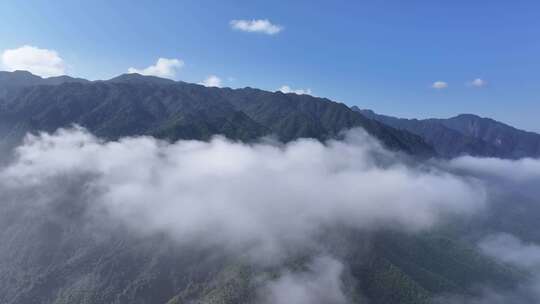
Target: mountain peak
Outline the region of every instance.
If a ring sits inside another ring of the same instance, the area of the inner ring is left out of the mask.
[[[540,135],[535,133],[517,129],[513,127],[493,119],[467,113],[444,119],[405,119],[377,114],[370,110],[361,110],[356,107],[351,107],[352,110],[357,111],[370,118],[399,129],[403,129],[420,136],[435,148],[439,154],[448,157],[455,157],[465,154],[477,156],[509,158],[514,159],[524,157],[540,157]]]
[[[465,119],[481,119],[483,118],[479,116],[474,114],[466,113],[461,113],[463,114],[459,114],[452,118]]]
[[[366,116],[373,116],[378,114],[373,111],[374,110],[366,109],[361,109],[357,106],[352,106],[351,109],[352,110],[356,112],[358,112]]]
[[[28,76],[32,76],[42,78],[39,76],[35,75],[28,71],[24,70],[14,70],[16,71],[8,72],[6,73],[10,73],[14,75]]]
[[[5,87],[19,87],[39,85],[57,85],[68,82],[77,82],[82,83],[89,82],[88,80],[80,78],[75,78],[65,75],[44,78],[40,76],[31,73],[31,72],[23,70],[17,70],[12,72],[4,71],[0,71],[0,86]]]
[[[17,70],[12,72],[4,71],[0,71],[0,86],[15,86],[34,85],[39,84],[44,79],[39,76],[33,74],[27,71]]]
[[[136,73],[126,73],[121,75],[120,75],[111,79],[107,80],[107,82],[121,83],[140,84],[154,84],[157,85],[172,84],[176,83],[173,80],[154,76],[143,75]]]
[[[75,78],[70,76],[64,75],[60,75],[62,76],[49,77],[44,79],[44,84],[51,85],[56,85],[64,83],[72,82],[83,83],[87,83],[91,81],[81,78]]]

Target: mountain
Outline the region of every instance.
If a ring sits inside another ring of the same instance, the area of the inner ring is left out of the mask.
[[[175,81],[168,79],[152,76],[146,76],[135,73],[130,73],[128,74],[122,74],[107,81],[113,83],[136,84],[145,84],[166,85],[175,84]]]
[[[484,141],[496,147],[498,152],[502,155],[512,158],[531,157],[536,157],[540,156],[540,134],[521,130],[508,125],[489,118],[484,118],[470,114],[464,114],[441,121],[445,126],[449,128],[457,131],[467,136],[473,137]]]
[[[31,86],[46,85],[58,85],[64,83],[87,83],[90,81],[80,78],[74,78],[66,75],[46,78],[41,77],[33,74],[27,71],[22,71],[18,70],[13,72],[0,71],[0,99],[10,98],[7,94],[13,95],[23,88]]]
[[[406,119],[378,114],[370,110],[362,110],[354,105],[351,109],[362,114],[367,117],[398,129],[405,130],[420,136],[428,143],[433,146],[439,155],[447,157],[454,157],[462,155],[468,155],[488,157],[494,157],[514,159],[526,157],[540,157],[540,134],[521,130],[489,118],[484,118],[470,114],[463,114],[447,119]]]
[[[0,86],[6,88],[4,87],[9,87],[26,86],[43,84],[44,79],[29,72],[25,71],[16,71],[12,72],[0,71]]]
[[[38,213],[21,217],[15,210],[3,210],[0,226],[0,282],[0,302],[10,304],[59,303],[83,303],[146,304],[201,303],[214,304],[259,303],[254,299],[262,278],[275,276],[278,272],[288,268],[305,268],[308,257],[295,258],[281,268],[257,267],[245,262],[241,256],[220,255],[220,249],[177,246],[165,237],[139,237],[117,230],[103,237],[82,226],[84,212],[67,205],[72,202],[64,202],[59,206],[63,211],[53,219]],[[411,304],[428,303],[431,296],[448,292],[469,293],[475,284],[488,283],[504,288],[511,286],[521,277],[511,269],[497,264],[476,252],[473,247],[443,234],[427,234],[416,236],[398,233],[381,233],[373,237],[373,241],[366,241],[360,234],[351,231],[333,236],[333,242],[340,245],[335,248],[348,247],[348,255],[342,259],[350,273],[345,274],[344,287],[352,299],[362,294],[373,304],[387,304],[396,303]],[[351,303],[366,303],[363,299]],[[371,248],[366,254],[366,245]]]
[[[90,81],[80,78],[75,78],[65,75],[46,78],[41,77],[33,74],[27,71],[18,70],[13,72],[0,71],[0,87],[4,88],[9,87],[20,87],[36,85],[57,85],[62,83],[73,82],[85,83]]]
[[[24,134],[30,131],[53,131],[61,127],[67,127],[75,123],[87,128],[96,134],[105,138],[114,139],[124,136],[143,135],[153,135],[164,138],[208,139],[212,134],[222,134],[231,138],[245,140],[253,139],[264,135],[268,132],[265,127],[257,123],[228,103],[198,95],[194,92],[175,86],[156,86],[152,84],[132,84],[99,82],[86,84],[80,83],[66,83],[59,85],[32,86],[22,90],[12,98],[4,101],[0,112],[1,128],[5,132],[6,140],[16,142]]]
[[[5,142],[16,143],[25,133],[33,131],[51,131],[76,123],[103,137],[112,139],[124,136],[149,135],[172,140],[183,139],[207,139],[213,135],[220,134],[233,139],[248,141],[272,134],[284,142],[303,137],[309,137],[322,140],[339,136],[341,131],[355,127],[362,127],[388,147],[415,155],[429,156],[434,155],[433,149],[417,136],[405,131],[401,131],[366,118],[361,114],[351,110],[346,105],[307,95],[286,94],[249,88],[240,89],[212,88],[150,76],[135,74],[125,74],[106,81],[82,81],[68,77],[43,79],[26,72],[3,73],[5,94],[0,96],[0,136]]]
[[[341,131],[355,127],[361,127],[388,147],[395,150],[404,151],[414,155],[433,155],[433,149],[419,137],[405,131],[401,131],[369,119],[352,111],[344,104],[331,101],[325,98],[319,98],[308,95],[300,95],[291,93],[285,94],[281,92],[271,92],[249,88],[235,90],[227,89],[218,91],[223,97],[236,107],[261,124],[267,127],[283,141],[288,141],[303,137],[316,138],[322,140],[338,136]],[[212,88],[215,92],[220,89]]]
[[[292,258],[283,265],[270,267],[246,262],[247,258],[225,252],[224,248],[179,246],[167,234],[141,235],[128,231],[120,223],[96,222],[98,226],[86,225],[92,207],[85,200],[94,193],[82,180],[95,178],[83,174],[74,178],[69,176],[54,182],[62,189],[59,193],[38,185],[30,191],[8,195],[0,183],[0,241],[0,303],[15,304],[54,303],[174,304],[181,303],[257,303],[256,292],[264,278],[274,278],[293,269],[307,269],[310,260],[317,256],[316,250]],[[322,98],[253,89],[208,88],[203,86],[129,73],[106,81],[86,81],[68,77],[42,78],[25,72],[1,73],[0,89],[6,92],[0,96],[0,140],[15,145],[27,132],[50,131],[76,123],[105,139],[116,139],[123,136],[149,135],[172,140],[183,139],[207,139],[217,134],[248,142],[272,134],[284,142],[307,136],[321,140],[339,137],[342,130],[360,126],[390,148],[420,156],[432,156],[435,152],[420,136],[384,124],[352,110],[345,105]],[[449,293],[471,294],[476,285],[510,288],[522,279],[522,274],[479,253],[474,244],[460,237],[469,234],[466,228],[443,227],[439,230],[419,234],[391,231],[378,231],[374,234],[341,228],[322,236],[327,247],[319,249],[339,257],[344,262],[343,288],[354,303],[429,303],[433,296]],[[523,222],[511,218],[501,224],[505,228],[519,230]],[[54,192],[52,204],[38,202],[48,192]],[[527,222],[530,227],[539,220],[531,215]],[[37,204],[21,205],[36,200]]]
[[[82,199],[88,191],[86,184],[67,180],[62,185],[68,189],[52,204],[20,206],[21,201],[3,198],[0,209],[0,303],[12,304],[63,303],[165,304],[186,303],[228,304],[245,303],[257,303],[255,293],[263,278],[273,277],[288,269],[304,269],[312,256],[293,257],[282,266],[257,266],[241,255],[227,254],[222,248],[179,245],[167,235],[142,235],[125,230],[123,226],[99,221],[100,226],[87,225],[91,207]],[[330,254],[340,257],[348,270],[343,276],[343,288],[353,299],[364,295],[372,304],[411,303],[428,303],[433,295],[448,293],[470,294],[477,284],[488,284],[503,288],[512,287],[522,276],[511,268],[501,265],[478,253],[472,245],[460,240],[460,235],[467,235],[462,229],[452,233],[449,229],[418,234],[382,231],[370,236],[364,232],[346,229],[341,229],[324,237]],[[38,192],[18,194],[38,199],[43,193]],[[529,225],[536,223],[538,217],[530,216]],[[367,303],[363,299],[350,303]]]

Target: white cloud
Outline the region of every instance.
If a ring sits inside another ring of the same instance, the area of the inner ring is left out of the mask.
[[[276,34],[282,31],[285,28],[282,26],[273,24],[267,19],[261,19],[255,20],[234,20],[230,21],[230,24],[233,29],[248,32],[262,33],[270,35]]]
[[[448,83],[443,81],[437,81],[432,84],[432,88],[437,89],[444,89],[448,87]]]
[[[444,296],[433,303],[442,304],[497,304],[520,303],[540,303],[540,245],[534,235],[525,241],[514,235],[504,232],[489,234],[478,241],[478,248],[483,254],[528,273],[527,279],[519,281],[513,288],[503,289],[490,286],[475,286],[475,296],[454,295],[450,296]],[[518,212],[523,212],[537,203],[537,199],[540,195],[538,187],[540,180],[540,159],[529,159],[509,160],[494,158],[478,158],[467,156],[451,160],[447,163],[448,167],[453,169],[456,174],[461,174],[481,181],[488,190],[488,196],[491,204],[500,208],[521,210]],[[502,215],[504,211],[495,211],[490,217],[494,216],[498,217]],[[528,225],[529,219],[524,219],[524,225]],[[521,236],[529,236],[530,234],[522,232]],[[499,225],[492,226],[491,222],[487,226],[492,228]],[[517,216],[512,214],[511,218]]]
[[[521,303],[540,303],[540,247],[538,244],[525,242],[511,234],[503,233],[498,233],[487,237],[480,241],[479,246],[480,250],[485,254],[499,261],[519,268],[529,274],[528,278],[519,282],[515,287],[510,289],[502,288],[495,289],[488,287],[481,287],[476,292],[477,296],[460,296],[456,295],[440,299],[434,303],[447,304],[498,304]]]
[[[484,80],[480,78],[476,78],[478,79],[475,79],[469,83],[470,86],[479,88],[487,85],[487,82]]]
[[[486,254],[507,263],[523,268],[523,269],[540,268],[540,246],[533,243],[526,243],[510,234],[504,233],[498,233],[500,234],[491,235],[483,239],[479,244],[480,249]]]
[[[286,304],[290,303],[301,304],[344,304],[349,303],[343,290],[341,277],[344,266],[341,262],[330,257],[323,256],[315,258],[312,262],[308,264],[306,271],[296,272],[286,271],[276,279],[268,282],[263,289],[261,303],[266,304]]]
[[[138,69],[131,67],[128,70],[129,73],[138,73],[143,75],[147,75],[160,77],[167,78],[175,78],[177,70],[183,67],[184,63],[182,60],[176,59],[159,58],[155,64],[143,69]]]
[[[206,78],[206,79],[199,83],[200,84],[209,87],[221,87],[222,85],[222,79],[215,75],[211,75]]]
[[[291,87],[287,85],[284,85],[280,87],[278,91],[280,91],[284,93],[294,93],[300,95],[305,94],[312,95],[312,91],[310,88],[304,89],[291,89]]]
[[[37,75],[45,77],[57,76],[65,74],[65,65],[63,60],[56,51],[52,50],[38,48],[33,46],[26,45],[15,49],[8,49],[4,51],[1,56],[1,62],[2,68],[8,71],[25,70]]]
[[[98,219],[106,230],[108,223],[121,224],[137,235],[165,234],[181,244],[194,240],[202,246],[218,245],[219,251],[245,254],[256,262],[276,263],[299,252],[320,256],[306,263],[306,267],[291,268],[261,282],[263,304],[299,303],[346,303],[346,293],[342,284],[348,273],[346,265],[313,248],[326,250],[317,232],[325,232],[335,226],[370,230],[381,228],[410,232],[432,227],[447,215],[466,216],[482,210],[488,198],[506,191],[508,180],[538,180],[540,176],[540,160],[513,161],[467,157],[449,161],[431,161],[418,166],[402,162],[400,156],[384,149],[362,130],[350,130],[343,141],[330,140],[324,143],[309,139],[303,139],[284,144],[258,143],[245,144],[216,137],[208,141],[184,140],[173,143],[163,142],[151,137],[133,137],[106,142],[79,128],[28,137],[9,163],[0,168],[0,190],[4,204],[13,204],[31,212],[40,212],[36,206],[53,206],[45,212],[55,212],[52,221],[73,214],[62,211],[55,202],[83,204],[85,214],[81,226]],[[482,240],[478,245],[483,253],[505,262],[533,271],[533,281],[509,293],[490,290],[482,291],[479,298],[445,298],[436,303],[484,304],[489,303],[540,303],[540,280],[536,274],[540,266],[540,246],[505,234],[498,234]],[[483,175],[508,178],[490,194],[490,180]],[[76,183],[78,187],[66,187],[65,180]],[[522,295],[535,301],[522,301]],[[531,184],[537,190],[538,182]]]
[[[121,223],[141,234],[165,233],[181,243],[198,239],[201,244],[217,244],[228,250],[238,250],[259,261],[271,262],[285,257],[291,252],[315,246],[316,236],[324,228],[339,224],[356,229],[373,229],[387,227],[408,231],[415,231],[430,228],[446,215],[469,215],[483,208],[486,198],[483,187],[468,180],[436,169],[420,170],[401,163],[397,155],[384,149],[361,129],[349,131],[343,141],[329,141],[325,143],[310,139],[303,139],[279,146],[265,143],[245,144],[216,137],[208,142],[190,140],[167,143],[148,137],[125,138],[115,142],[105,142],[80,129],[28,137],[24,145],[17,150],[17,157],[11,165],[0,171],[0,189],[19,188],[23,193],[43,193],[35,190],[40,187],[51,188],[52,198],[40,194],[39,201],[53,200],[63,191],[61,179],[78,180],[79,175],[88,177],[83,188],[92,194],[88,205],[101,210],[110,217],[112,223]],[[85,201],[81,196],[66,201]],[[373,187],[373,181],[377,181],[377,187]]]
[[[451,160],[449,163],[452,168],[464,171],[473,172],[474,174],[484,178],[489,177],[493,178],[493,177],[512,180],[517,182],[540,181],[540,159],[524,158],[515,160],[511,160],[496,158],[479,158],[468,156],[464,156]]]

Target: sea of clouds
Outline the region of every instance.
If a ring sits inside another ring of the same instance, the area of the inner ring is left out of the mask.
[[[232,141],[218,136],[209,141],[183,140],[172,143],[145,136],[125,138],[115,141],[103,141],[79,126],[49,134],[29,135],[15,151],[12,159],[0,169],[0,189],[4,195],[3,204],[20,205],[30,210],[43,210],[59,201],[70,200],[84,205],[85,220],[104,227],[112,222],[140,235],[165,234],[179,244],[197,244],[222,247],[226,251],[244,255],[255,263],[277,264],[293,254],[317,247],[317,235],[337,225],[360,230],[393,229],[412,233],[432,228],[448,217],[468,217],[482,212],[489,207],[492,179],[498,184],[533,184],[540,179],[540,161],[531,159],[517,161],[464,157],[448,161],[437,160],[421,163],[395,152],[388,151],[361,129],[349,130],[341,141],[331,140],[323,143],[310,139],[301,139],[285,144],[265,140],[250,144]],[[348,303],[341,285],[342,263],[334,257],[322,254],[311,261],[307,270],[300,272],[286,272],[266,285],[264,295],[268,303],[313,303]],[[503,250],[507,238],[487,238],[478,245],[480,249],[507,264],[523,260]],[[518,240],[511,239],[515,252],[524,252],[535,266],[540,258],[536,245],[524,245]]]

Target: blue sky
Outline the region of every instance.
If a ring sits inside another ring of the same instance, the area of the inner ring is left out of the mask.
[[[295,89],[311,90],[312,94],[386,114],[407,117],[446,117],[461,113],[473,113],[494,118],[528,130],[539,131],[540,89],[540,1],[447,1],[384,1],[253,1],[126,1],[81,1],[0,1],[0,52],[28,45],[55,51],[62,60],[67,74],[92,79],[107,79],[127,71],[131,67],[142,69],[154,64],[160,58],[176,59],[184,63],[173,78],[190,82],[201,82],[210,75],[219,76],[223,86],[238,87],[250,86],[274,91],[285,85]],[[232,29],[231,20],[267,20],[284,29],[271,35]],[[437,81],[446,82],[447,88],[436,89],[431,86]],[[479,87],[469,83],[479,78],[487,84]]]

